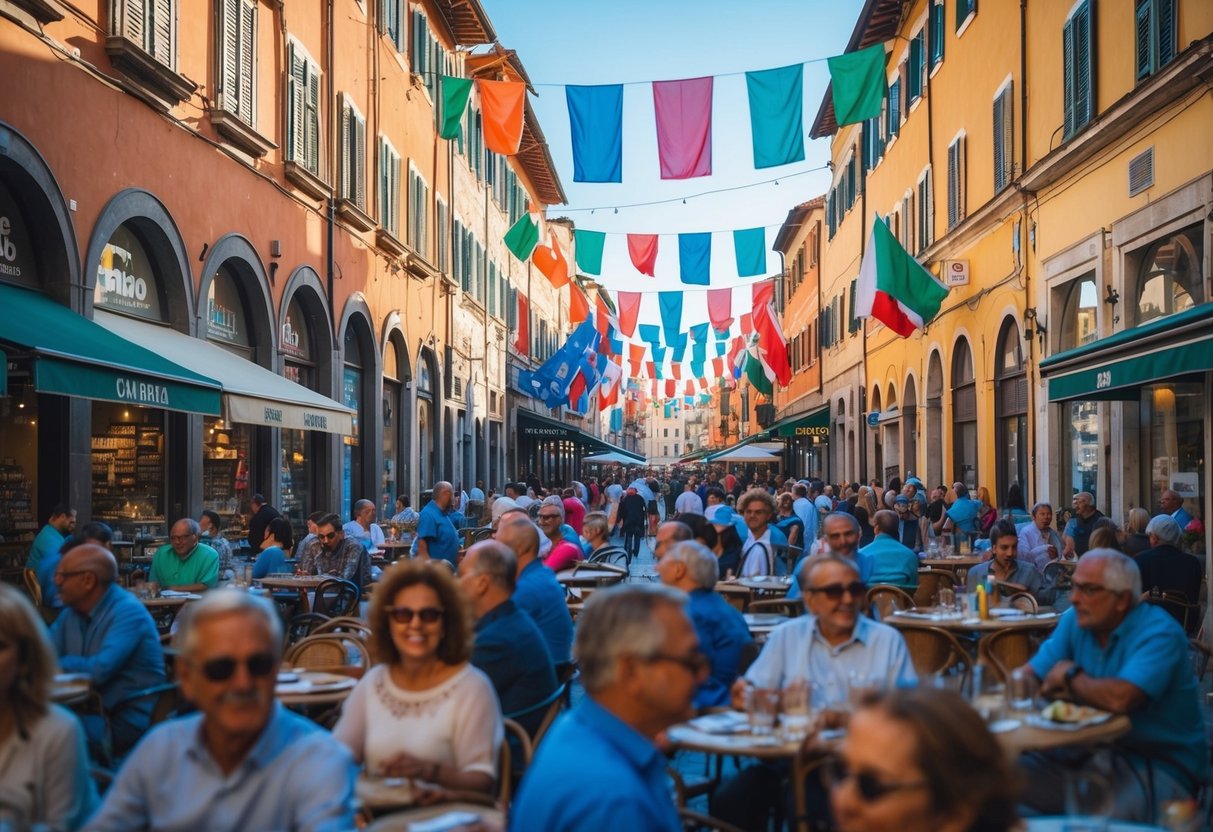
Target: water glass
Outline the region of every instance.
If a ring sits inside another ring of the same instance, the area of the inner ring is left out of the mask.
[[[775,726],[779,701],[779,691],[770,689],[752,688],[748,691],[747,702],[747,711],[751,733],[756,736],[763,736],[772,734]]]
[[[1114,805],[1114,797],[1108,781],[1096,773],[1070,771],[1065,774],[1065,800],[1066,820],[1064,826],[1065,832],[1106,832]]]
[[[247,587],[252,585],[253,581],[253,566],[249,564],[242,567],[242,584]]]
[[[161,590],[160,584],[157,582],[147,582],[146,585],[147,597],[152,598],[159,598]]]
[[[145,599],[149,598],[147,585],[146,581],[142,579],[137,579],[134,584],[134,591],[136,596],[141,599]]]
[[[807,735],[810,722],[810,688],[807,679],[799,678],[790,681],[782,690],[780,695],[781,709],[781,733],[785,741],[800,741]]]
[[[944,586],[939,589],[938,600],[938,607],[940,611],[949,613],[955,608],[956,595],[955,591],[952,587]]]
[[[1024,714],[1033,711],[1038,688],[1038,683],[1034,674],[1022,668],[1018,668],[1012,671],[1008,679],[1007,690],[1009,707],[1013,712]]]

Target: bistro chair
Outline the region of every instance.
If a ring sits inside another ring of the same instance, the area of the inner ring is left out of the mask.
[[[1071,583],[1071,569],[1061,562],[1057,561],[1051,561],[1044,567],[1043,574],[1043,583],[1046,588],[1054,588],[1068,590]]]
[[[969,653],[958,639],[949,631],[936,627],[906,627],[898,629],[904,639],[916,672],[920,677],[954,674],[959,676],[962,688],[969,675],[972,663]]]
[[[22,571],[25,590],[34,604],[36,608],[41,609],[42,603],[42,592],[40,583],[35,570],[27,567]]]
[[[766,599],[751,601],[745,611],[752,614],[767,613],[781,614],[796,618],[804,609],[802,602],[796,599],[790,600],[783,598],[777,599]]]
[[[1005,682],[1013,670],[1023,665],[1034,655],[1040,635],[1033,636],[1032,630],[1012,629],[992,632],[980,639],[977,647],[978,661],[984,665],[992,668],[997,676]]]
[[[520,726],[533,721],[526,718],[538,714],[542,714],[533,732],[528,733],[528,738],[533,748],[537,746],[559,713],[566,707],[569,684],[569,680],[561,680],[554,692],[544,699],[525,708],[502,715],[505,719],[513,721]]]
[[[956,584],[956,576],[951,570],[934,568],[928,568],[918,571],[918,587],[915,592],[914,597],[915,606],[922,607],[938,606],[939,590],[945,588],[953,588]]]
[[[1011,594],[1007,599],[1007,606],[1016,609],[1032,614],[1038,613],[1038,604],[1034,596],[1027,592],[1020,591]]]
[[[337,578],[323,580],[315,589],[313,597],[312,611],[331,617],[350,616],[358,611],[362,593],[358,586],[351,581]]]
[[[349,615],[329,619],[314,628],[311,634],[336,633],[344,633],[356,636],[368,641],[372,633],[369,625],[361,619]]]
[[[884,620],[895,612],[911,609],[915,604],[914,598],[904,590],[896,586],[888,584],[877,584],[868,589],[866,595],[866,602],[879,620]]]
[[[298,613],[290,619],[286,628],[286,645],[291,645],[313,634],[319,626],[330,620],[329,616],[316,612]]]
[[[1155,587],[1142,594],[1141,600],[1162,607],[1179,621],[1190,637],[1195,631],[1196,626],[1202,618],[1200,605],[1189,603],[1185,594],[1177,590],[1162,590]]]
[[[522,726],[512,719],[506,717],[503,721],[505,740],[501,744],[499,751],[497,791],[496,795],[498,804],[507,812],[513,794],[525,771],[530,765],[533,755],[533,748],[530,736]]]
[[[362,639],[353,634],[329,632],[331,633],[313,634],[292,645],[287,651],[283,660],[283,667],[299,669],[340,669],[348,674],[360,677],[372,664],[369,649]]]

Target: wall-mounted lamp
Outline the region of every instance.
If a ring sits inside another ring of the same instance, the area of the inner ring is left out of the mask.
[[[1111,305],[1115,305],[1119,302],[1120,298],[1118,291],[1110,284],[1106,284],[1106,292],[1105,303]]]
[[[1047,330],[1045,323],[1037,318],[1037,311],[1035,307],[1029,307],[1024,310],[1024,336],[1025,340],[1030,342],[1035,335],[1040,337],[1042,348]]]

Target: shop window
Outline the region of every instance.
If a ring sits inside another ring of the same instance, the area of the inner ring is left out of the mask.
[[[1138,324],[1186,310],[1205,302],[1204,277],[1202,271],[1203,253],[1202,226],[1197,224],[1155,243],[1148,247],[1140,259],[1134,258],[1138,264],[1136,311]]]
[[[1100,419],[1099,403],[1094,401],[1074,401],[1061,404],[1062,414],[1061,434],[1062,478],[1061,504],[1068,504],[1075,494],[1085,491],[1095,496],[1097,506],[1099,502]]]
[[[976,387],[971,353],[967,340],[961,337],[955,346],[952,371],[953,451],[954,479],[963,483],[971,490],[975,490],[978,484],[977,457],[977,424]]]
[[[164,497],[166,483],[164,457],[165,441],[164,410],[94,402],[92,408],[91,462],[92,466],[92,519],[105,522],[133,538],[161,534],[165,528]]]
[[[1204,482],[1206,450],[1204,442],[1204,428],[1207,394],[1205,386],[1199,383],[1169,383],[1142,387],[1140,402],[1140,437],[1142,485],[1142,501],[1152,514],[1157,512],[1162,491],[1168,489],[1176,490],[1184,500],[1183,507],[1192,517],[1203,519],[1201,491]]]
[[[38,397],[34,390],[29,364],[15,364],[15,370],[9,370],[7,395],[0,396],[0,414],[4,419],[0,437],[0,540],[6,543],[25,543],[20,547],[23,564],[25,551],[42,524],[35,510],[35,503],[38,466]]]
[[[1082,346],[1095,340],[1098,334],[1098,293],[1094,271],[1068,283],[1059,290],[1062,295],[1060,330],[1058,349],[1064,351]]]
[[[1028,391],[1021,338],[1019,328],[1013,319],[1006,318],[999,336],[995,370],[995,408],[997,413],[996,434],[996,445],[999,449],[996,499],[1004,499],[1011,483],[1018,483],[1022,489],[1027,487],[1028,429],[1027,425]]]

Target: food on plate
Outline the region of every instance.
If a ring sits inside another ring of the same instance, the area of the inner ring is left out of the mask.
[[[1051,703],[1043,709],[1042,714],[1044,718],[1053,722],[1064,723],[1079,723],[1102,716],[1104,712],[1092,707],[1065,701],[1058,700]]]

